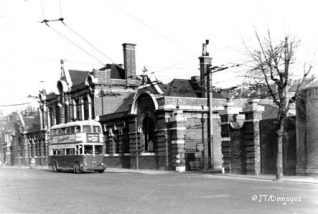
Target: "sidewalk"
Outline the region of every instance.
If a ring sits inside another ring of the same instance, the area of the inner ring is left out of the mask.
[[[183,173],[178,172],[174,171],[158,170],[137,169],[115,168],[106,168],[105,173],[132,173],[139,174],[158,175],[162,175],[167,174],[174,175],[181,174],[188,175],[199,176],[207,178],[228,179],[249,180],[254,180],[274,182],[290,182],[295,183],[318,184],[318,176],[284,176],[281,181],[275,181],[275,175],[264,175],[266,174],[258,175],[251,175],[231,174],[227,173],[223,174],[217,174],[210,171],[187,171]],[[1,166],[0,168],[19,168],[30,169],[30,167],[24,166]],[[37,166],[33,169],[42,170],[50,170],[50,167],[45,166],[41,167],[42,166]]]
[[[193,175],[202,176],[208,178],[217,178],[228,179],[261,180],[265,181],[282,182],[304,183],[314,184],[318,184],[318,177],[304,176],[284,176],[282,180],[280,181],[276,181],[275,179],[275,175],[249,175],[231,174],[225,173],[227,174],[211,174],[211,172],[207,171],[187,171],[183,173],[175,172],[175,171],[153,170],[135,169],[113,168],[107,168],[105,172],[114,173],[126,173],[147,174],[155,175],[164,174],[182,174]]]

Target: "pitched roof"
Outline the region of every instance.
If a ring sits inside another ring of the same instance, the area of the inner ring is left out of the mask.
[[[125,79],[125,71],[120,65],[116,64],[105,64],[107,65],[99,70],[102,70],[111,69],[111,73],[110,77],[113,79]]]
[[[175,79],[168,84],[159,84],[159,86],[162,90],[166,96],[189,97],[200,97],[201,90],[200,92],[199,88],[198,83],[191,80],[181,79]],[[218,93],[213,90],[212,92],[213,94],[213,98],[219,98],[224,99],[224,97]]]
[[[69,70],[70,77],[73,85],[76,85],[84,82],[89,73],[88,71],[73,70]]]

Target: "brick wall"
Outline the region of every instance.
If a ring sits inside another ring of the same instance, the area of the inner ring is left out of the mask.
[[[260,121],[261,153],[261,169],[262,173],[267,174],[276,174],[277,142],[277,137],[276,133],[277,129],[277,123],[276,119],[268,119]],[[291,117],[286,119],[286,131],[283,137],[283,171],[285,175],[295,175],[296,165],[296,124],[295,117]]]

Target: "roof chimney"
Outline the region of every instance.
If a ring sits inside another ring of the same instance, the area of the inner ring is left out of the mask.
[[[135,78],[136,76],[136,68],[135,51],[135,44],[128,43],[124,43],[123,45],[124,61],[125,79],[131,78]]]

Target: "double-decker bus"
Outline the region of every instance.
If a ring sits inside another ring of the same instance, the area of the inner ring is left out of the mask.
[[[76,173],[87,171],[95,171],[103,173],[106,167],[103,162],[104,152],[104,148],[102,128],[99,122],[90,120],[88,121],[83,121],[69,122],[69,123],[52,126],[49,131],[49,166],[52,166],[53,171],[56,172],[60,170],[72,170]]]

